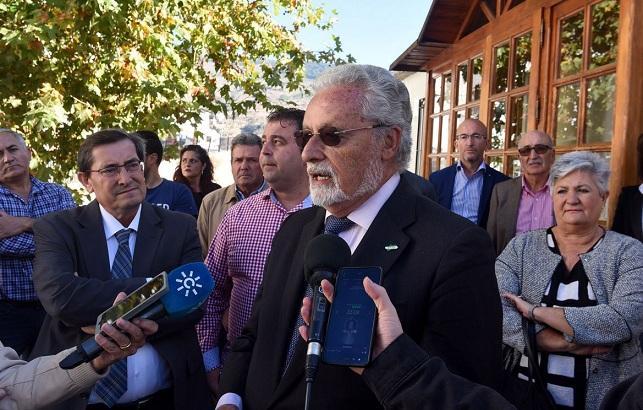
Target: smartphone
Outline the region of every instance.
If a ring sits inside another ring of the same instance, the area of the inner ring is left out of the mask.
[[[169,291],[168,281],[166,272],[162,272],[140,287],[131,293],[123,300],[108,309],[99,315],[96,325],[96,334],[100,333],[101,326],[105,323],[113,324],[117,319],[121,318],[128,320],[145,310]]]
[[[378,267],[352,267],[340,269],[336,278],[334,299],[331,305],[324,346],[321,359],[328,364],[358,367],[365,367],[370,361],[377,312],[374,302],[366,293],[363,286],[363,279],[368,276],[374,283],[381,284],[382,269]]]

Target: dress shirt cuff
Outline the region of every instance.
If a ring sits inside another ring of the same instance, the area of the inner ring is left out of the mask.
[[[207,373],[217,368],[221,368],[220,351],[219,347],[215,347],[203,353],[204,366]]]
[[[223,394],[219,400],[218,401],[215,410],[224,405],[231,405],[236,406],[239,410],[243,410],[241,397],[235,393],[228,392],[230,393],[228,393]]]

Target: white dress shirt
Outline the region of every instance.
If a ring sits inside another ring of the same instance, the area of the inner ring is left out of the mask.
[[[134,355],[127,357],[127,390],[120,398],[117,403],[128,403],[136,401],[151,395],[158,391],[171,386],[171,373],[166,362],[150,344],[144,344]],[[119,221],[99,204],[107,244],[110,270],[115,258],[118,247],[118,241],[114,233],[127,228],[132,230],[129,237],[129,245],[131,256],[135,257],[134,253],[141,210],[140,205],[134,218],[128,227],[124,227]],[[103,402],[92,389],[89,400],[90,404]]]

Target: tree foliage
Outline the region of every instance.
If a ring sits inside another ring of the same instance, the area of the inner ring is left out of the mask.
[[[162,136],[176,135],[182,123],[199,121],[202,110],[229,115],[243,114],[259,105],[269,108],[273,105],[266,95],[267,87],[283,87],[292,91],[302,89],[306,62],[341,63],[341,42],[333,35],[334,46],[322,51],[306,51],[296,39],[303,29],[331,30],[332,21],[323,9],[314,6],[307,0],[0,0],[0,126],[16,128],[25,134],[30,145],[36,148],[38,176],[51,180],[65,180],[74,168],[75,157],[79,144],[88,133],[101,128],[120,127],[131,130],[143,128],[157,129]],[[288,25],[278,24],[274,18],[286,14]]]

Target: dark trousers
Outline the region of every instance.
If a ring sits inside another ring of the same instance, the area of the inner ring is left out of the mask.
[[[44,318],[45,312],[42,306],[39,302],[17,302],[5,300],[0,300],[0,340],[3,345],[11,347],[20,355],[27,356],[33,347],[38,335]]]

